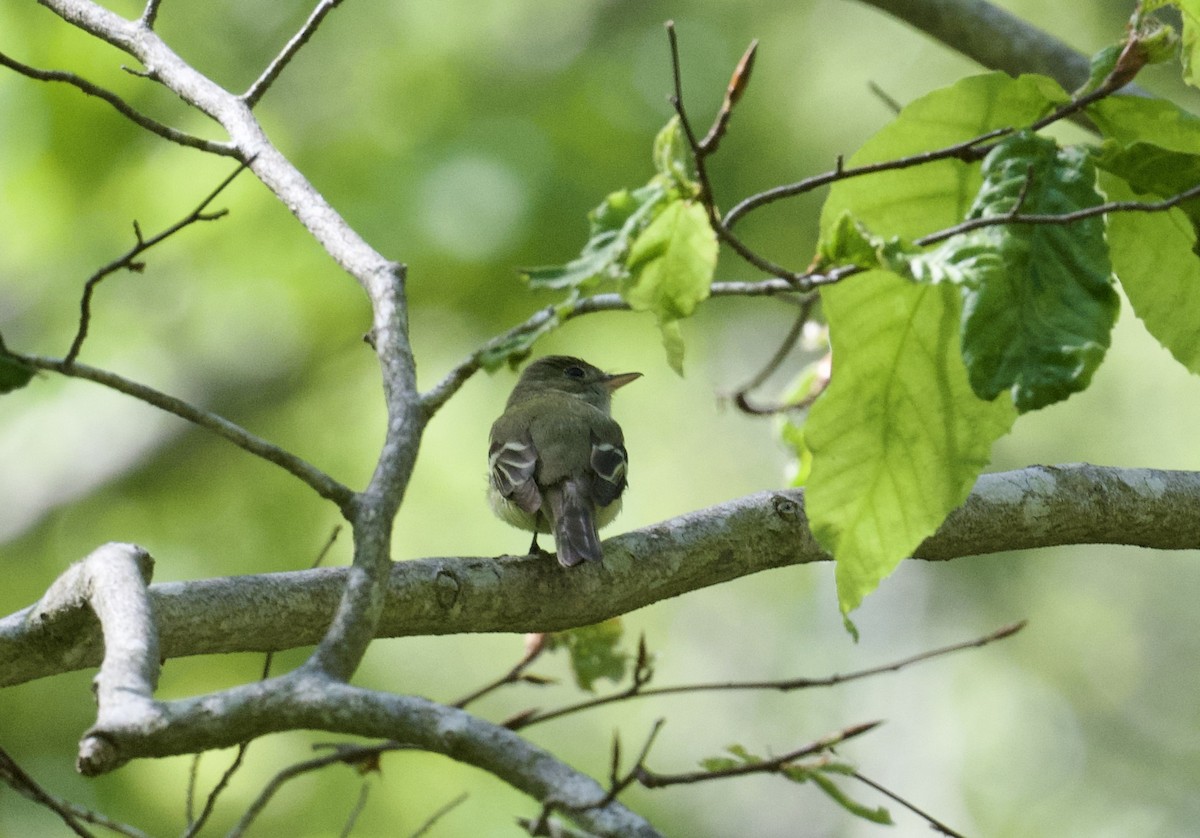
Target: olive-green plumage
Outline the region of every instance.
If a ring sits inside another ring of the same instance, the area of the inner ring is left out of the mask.
[[[505,410],[491,428],[489,452],[489,499],[496,514],[508,523],[535,533],[530,551],[537,551],[537,533],[554,533],[559,563],[568,568],[585,560],[596,561],[603,559],[597,530],[611,521],[620,510],[620,497],[626,486],[627,459],[621,427],[610,417],[611,393],[640,376],[640,372],[610,375],[575,357],[550,355],[529,365],[521,376],[508,401]]]

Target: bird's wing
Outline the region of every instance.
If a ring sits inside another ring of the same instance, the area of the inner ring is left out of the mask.
[[[501,495],[514,503],[526,513],[534,516],[542,507],[542,498],[534,478],[537,464],[537,452],[528,431],[518,436],[499,435],[494,427],[489,450],[489,464],[491,481]]]
[[[628,457],[623,442],[623,436],[620,428],[615,421],[608,418],[607,422],[594,425],[592,431],[592,443],[590,463],[593,474],[592,487],[592,497],[598,507],[605,507],[612,503],[621,495],[627,484]]]

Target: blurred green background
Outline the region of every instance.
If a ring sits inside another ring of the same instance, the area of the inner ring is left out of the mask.
[[[424,387],[481,343],[554,299],[525,291],[516,268],[569,260],[585,240],[585,215],[609,190],[646,181],[651,138],[668,117],[669,67],[663,20],[678,22],[688,108],[706,125],[735,62],[752,37],[762,40],[753,82],[711,167],[720,203],[831,167],[891,117],[869,82],[903,103],[979,69],[894,20],[849,0],[798,2],[382,2],[361,0],[336,10],[257,109],[273,140],[377,249],[409,264],[413,337]],[[863,771],[969,836],[1166,836],[1191,834],[1200,818],[1200,619],[1196,554],[1083,547],[903,566],[855,616],[863,639],[855,646],[840,626],[829,566],[783,569],[665,602],[626,616],[629,637],[643,633],[657,658],[656,683],[826,675],[871,666],[1029,617],[1030,628],[1010,642],[851,685],[803,693],[694,695],[628,703],[530,730],[531,738],[602,779],[615,729],[631,753],[660,716],[668,720],[648,763],[659,771],[689,770],[730,743],[779,754],[848,724],[884,718],[888,724],[842,749]],[[100,289],[84,359],[213,409],[359,487],[370,473],[383,428],[376,365],[360,338],[370,324],[364,297],[257,182],[243,175],[217,202],[230,217],[192,228],[149,254],[145,274],[113,276]],[[0,613],[33,603],[61,570],[105,540],[135,540],[155,554],[159,582],[307,567],[339,517],[291,477],[199,431],[89,383],[46,376],[0,403]],[[0,334],[17,351],[62,355],[72,339],[83,279],[131,245],[134,218],[148,235],[184,216],[232,167],[230,162],[171,145],[131,125],[95,99],[3,72],[0,86]],[[535,351],[576,353],[610,370],[642,370],[646,377],[616,399],[632,459],[632,487],[614,533],[784,483],[787,462],[769,421],[741,415],[722,401],[771,355],[793,316],[781,302],[715,300],[685,327],[687,377],[669,372],[650,317],[607,313],[574,320]],[[1067,461],[1200,470],[1200,387],[1124,310],[1108,360],[1087,392],[1023,420],[994,450],[994,469]],[[51,791],[162,836],[181,830],[189,759],[142,761],[94,781],[73,774],[75,742],[93,718],[87,671],[0,691],[0,744]],[[497,554],[524,549],[527,537],[492,519],[483,498],[487,431],[515,378],[508,372],[476,376],[431,424],[398,526],[395,558]],[[763,778],[626,796],[669,835],[844,836],[928,834],[925,823],[893,805],[895,830],[855,821],[811,788]],[[512,836],[537,806],[487,775],[433,755],[388,755],[354,835],[408,835],[463,790],[470,793],[429,835]],[[312,3],[222,3],[164,3],[158,30],[183,56],[221,84],[243,90],[308,15]],[[0,50],[37,67],[75,70],[169,123],[221,138],[169,94],[121,70],[125,56],[94,43],[34,4],[0,1]],[[356,682],[451,701],[504,671],[522,654],[520,636],[465,636],[376,642]],[[339,766],[289,784],[267,809],[253,835],[337,836],[363,780]],[[1090,53],[1119,35],[1132,3],[1009,1],[1001,4]],[[272,775],[335,737],[292,733],[255,741],[210,830],[222,834]],[[755,248],[794,267],[811,258],[820,195],[760,211],[739,229]],[[161,695],[186,696],[258,677],[260,655],[168,661]],[[513,689],[478,705],[490,719],[576,699],[563,659],[535,666],[562,686]],[[55,817],[0,786],[0,836],[67,834]],[[201,790],[216,782],[231,753],[201,760]],[[1147,87],[1179,97],[1178,85],[1166,69],[1142,78]],[[755,278],[750,269],[723,253],[719,279]],[[873,806],[887,801],[852,783],[847,790]],[[329,561],[346,562],[349,538],[341,537]],[[301,650],[278,656],[277,669],[303,661]],[[131,17],[141,4],[112,3]]]

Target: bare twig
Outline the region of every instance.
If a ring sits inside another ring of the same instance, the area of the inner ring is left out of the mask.
[[[141,254],[187,227],[197,222],[217,220],[229,212],[223,209],[210,213],[204,212],[209,204],[248,166],[248,162],[241,164],[230,174],[184,218],[148,239],[144,238],[138,222],[134,221],[135,245],[124,254],[96,271],[85,283],[80,305],[80,318],[76,334],[64,359],[64,363],[69,366],[73,364],[78,356],[89,329],[91,314],[91,303],[94,292],[99,283],[109,275],[123,269],[140,273],[144,268],[144,263],[136,261]]]
[[[646,689],[642,688],[649,682],[649,674],[641,674],[640,667],[635,667],[632,684],[620,692],[523,718],[518,724],[509,726],[514,730],[627,699],[696,692],[747,690],[774,690],[785,692],[793,690],[833,686],[878,675],[887,672],[894,672],[918,663],[967,649],[980,647],[1009,637],[1025,627],[1026,620],[1005,626],[981,637],[927,651],[890,663],[845,674],[835,674],[818,678],[805,677],[781,680],[729,682],[683,685]]]
[[[147,0],[147,2],[140,19],[143,26],[152,30],[156,22],[158,11],[162,0]]]
[[[227,157],[239,157],[238,151],[232,144],[203,139],[161,123],[135,109],[119,96],[71,72],[54,70],[43,70],[26,65],[0,52],[0,64],[28,77],[39,81],[64,83],[73,86],[87,95],[96,97],[106,102],[124,116],[143,128],[163,138],[180,145]]]
[[[1187,201],[1200,196],[1200,183],[1193,187],[1163,200],[1147,202],[1135,201],[1111,201],[1063,214],[1024,214],[1008,212],[998,215],[972,219],[914,240],[914,245],[925,246],[940,242],[959,234],[986,227],[1013,224],[1044,225],[1065,225],[1115,212],[1143,212],[1150,213],[1167,211]]]
[[[965,838],[961,834],[904,798],[858,772],[850,775],[884,795],[928,822],[931,828],[938,832],[951,838]]]
[[[794,282],[796,290],[810,290],[800,281],[801,275],[776,264],[757,253],[742,242],[722,220],[716,205],[706,165],[706,157],[716,149],[716,141],[708,148],[698,139],[689,119],[683,99],[681,66],[677,35],[673,21],[667,21],[666,26],[670,50],[674,92],[670,101],[676,112],[692,153],[700,190],[699,199],[704,206],[709,217],[710,225],[719,238],[747,262],[768,275],[782,277]],[[749,77],[747,68],[746,76],[739,78],[736,72],[731,87],[737,86],[739,98]],[[754,49],[753,44],[741,61],[753,61]],[[713,130],[718,130],[721,120],[719,115]],[[721,128],[715,136],[719,139]]]
[[[20,767],[4,749],[0,748],[0,780],[8,785],[19,794],[55,812],[75,834],[90,837],[94,835],[81,824],[90,823],[129,838],[149,838],[148,834],[130,825],[115,821],[103,814],[87,809],[48,792]]]
[[[241,97],[247,106],[253,108],[289,63],[314,34],[327,14],[340,4],[341,0],[321,0],[303,26],[274,59],[262,74]]]
[[[585,315],[603,311],[629,311],[630,305],[617,293],[602,293],[588,296],[562,306],[551,306],[538,310],[525,321],[494,337],[449,371],[434,387],[422,394],[422,406],[429,416],[433,415],[476,373],[483,367],[482,359],[495,350],[524,335],[537,332],[555,317],[563,322]],[[710,298],[731,297],[791,296],[797,293],[797,283],[781,276],[761,280],[714,282],[710,288]],[[834,283],[864,269],[850,264],[821,273],[814,271],[803,275],[802,284],[815,288]]]
[[[777,758],[732,766],[728,768],[706,771],[690,772],[670,775],[655,773],[642,766],[637,778],[640,783],[648,788],[659,788],[673,785],[688,784],[762,773],[778,773],[797,760],[820,753],[858,736],[866,733],[880,725],[881,720],[853,725],[828,735]]]
[[[618,795],[635,782],[640,781],[646,760],[655,740],[665,723],[665,719],[659,718],[655,722],[631,768],[623,776],[619,775],[620,745],[618,736],[614,734],[611,768],[610,773],[610,788],[608,794],[598,805],[604,805],[616,799]]]
[[[965,161],[980,159],[987,153],[981,150],[984,143],[1010,133],[1012,128],[998,128],[946,147],[890,160],[850,168],[846,168],[840,155],[834,170],[809,177],[797,182],[772,188],[744,199],[725,214],[723,221],[725,226],[731,228],[750,211],[782,199],[807,193],[823,186],[839,181],[882,172],[908,168],[946,159],[957,159]]]
[[[15,762],[7,752],[0,748],[0,779],[19,793],[56,813],[74,833],[85,838],[94,838],[93,834],[80,823],[75,812],[61,800],[47,792]]]
[[[245,832],[273,797],[285,783],[301,775],[340,763],[358,767],[366,766],[371,767],[381,754],[386,751],[403,750],[409,747],[397,742],[387,742],[369,746],[360,746],[338,745],[333,753],[295,764],[278,772],[268,783],[243,814],[241,818],[228,834],[228,838],[237,838]]]
[[[526,635],[525,651],[521,659],[515,666],[502,676],[454,702],[451,706],[463,708],[492,692],[507,685],[531,680],[530,676],[525,676],[525,670],[539,657],[546,647],[546,635],[539,633]],[[546,683],[538,678],[535,683]]]
[[[735,391],[732,396],[739,409],[747,413],[762,415],[777,412],[785,407],[779,406],[766,409],[750,404],[749,393],[763,384],[779,367],[794,347],[801,336],[818,299],[815,294],[805,299],[788,334],[769,360],[750,380]]]
[[[469,797],[469,793],[463,792],[452,800],[445,804],[437,810],[415,831],[408,838],[419,838],[433,828],[439,820],[466,801]]]
[[[113,373],[78,363],[68,365],[65,361],[46,357],[13,354],[21,361],[34,367],[92,381],[142,401],[215,433],[242,449],[282,468],[298,478],[321,496],[334,502],[345,512],[355,500],[355,493],[325,473],[295,455],[268,442],[226,419],[189,403]]]
[[[901,104],[896,100],[874,81],[868,81],[868,89],[894,114],[898,114],[902,109]]]
[[[348,814],[344,825],[340,834],[340,838],[348,838],[352,832],[358,818],[364,810],[369,796],[370,788],[369,778],[364,776],[356,802]]]

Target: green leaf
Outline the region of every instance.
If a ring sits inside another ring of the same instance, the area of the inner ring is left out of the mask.
[[[1167,101],[1140,97],[1111,97],[1092,106],[1088,113],[1107,139],[1093,157],[1099,169],[1118,175],[1139,192],[1152,193],[1165,199],[1200,184],[1200,119]],[[1181,206],[1195,224],[1200,225],[1200,201],[1190,201]]]
[[[809,778],[832,799],[845,809],[852,814],[878,824],[889,825],[893,824],[890,813],[886,808],[881,806],[873,808],[857,802],[848,796],[832,780],[815,770]]]
[[[871,271],[821,290],[834,353],[830,386],[813,407],[805,429],[806,441],[814,456],[806,491],[806,508],[814,536],[836,559],[839,602],[844,614],[850,612],[963,501],[988,460],[991,443],[1008,431],[1016,415],[1008,398],[982,402],[971,390],[959,347],[962,299],[958,288],[950,284],[918,285],[886,271]]]
[[[1175,4],[1179,9],[1182,17],[1181,54],[1183,66],[1183,80],[1193,86],[1200,86],[1200,79],[1196,76],[1200,66],[1200,0],[1176,0]]]
[[[558,290],[582,287],[595,281],[622,279],[628,275],[625,263],[631,243],[646,227],[665,204],[667,189],[660,180],[656,179],[634,191],[624,189],[612,193],[597,207],[589,213],[590,231],[588,240],[579,257],[564,265],[525,269],[522,273],[531,288]]]
[[[660,320],[658,324],[660,329],[661,339],[669,366],[679,375],[683,376],[683,362],[685,354],[685,346],[680,325],[677,320]]]
[[[547,637],[547,648],[551,650],[565,648],[568,652],[577,684],[582,690],[593,691],[594,682],[600,678],[607,678],[618,683],[625,675],[629,655],[618,648],[623,635],[623,622],[617,617],[593,625],[552,634]]]
[[[709,296],[718,250],[716,235],[710,226],[705,208],[697,202],[680,199],[667,205],[633,243],[628,261],[631,278],[623,293],[626,299],[635,310],[652,311],[665,321],[691,316],[698,304]]]
[[[692,153],[678,115],[672,117],[656,137],[653,146],[653,156],[655,168],[661,177],[684,197],[693,198],[699,193],[699,185],[696,178]]]
[[[26,386],[33,377],[35,370],[24,362],[9,353],[0,337],[0,394],[5,394]]]
[[[689,199],[669,202],[632,244],[627,262],[630,278],[621,292],[634,310],[654,312],[662,330],[669,361],[678,372],[682,367],[683,346],[681,334],[675,321],[690,316],[698,304],[709,296],[716,263],[718,247],[715,233],[709,224],[705,207]]]
[[[913,101],[846,162],[848,168],[934,150],[973,138],[994,129],[1023,126],[1070,99],[1058,84],[1045,76],[1027,75],[1014,79],[1000,72],[968,78]],[[959,222],[967,211],[980,181],[978,166],[952,159],[835,182],[821,212],[822,248],[846,213],[884,238],[896,236],[910,240]]]
[[[544,319],[533,328],[507,335],[503,339],[485,346],[479,353],[479,362],[486,371],[493,372],[506,364],[516,364],[528,355],[533,344],[543,336],[551,332],[561,324],[560,310],[573,304],[573,299],[555,308],[551,316]]]
[[[966,285],[961,349],[976,393],[986,401],[1011,388],[1017,408],[1022,412],[1044,407],[1085,389],[1108,348],[1120,301],[1112,285],[1103,219],[1097,216],[1067,224],[1008,224],[981,228],[956,238],[979,269]],[[983,162],[984,183],[969,217],[976,218],[1000,217],[1018,207],[1025,214],[1065,214],[1104,202],[1096,187],[1096,171],[1085,151],[1075,148],[1060,149],[1054,141],[1023,131],[1002,141]],[[980,259],[979,248],[993,248],[998,259]]]
[[[796,487],[803,486],[811,472],[812,455],[805,441],[804,423],[808,412],[791,409],[780,414],[777,424],[777,431],[783,443],[796,458],[789,468],[789,484]],[[825,356],[808,364],[800,370],[783,396],[783,404],[794,405],[804,403],[812,404],[829,382],[829,357]]]
[[[619,280],[626,275],[625,261],[631,243],[650,222],[663,205],[667,193],[665,187],[656,180],[634,191],[622,190],[612,193],[597,207],[589,213],[590,234],[580,256],[563,266],[545,267],[528,269],[523,272],[532,289],[559,289],[580,287],[594,280]]]
[[[1094,103],[1087,108],[1087,113],[1100,130],[1103,136],[1127,145],[1137,142],[1151,143],[1166,149],[1193,154],[1200,151],[1200,118],[1163,99],[1129,96],[1111,96]]]
[[[1197,236],[1194,224],[1180,209],[1172,209],[1164,213],[1111,213],[1108,224],[1108,239],[1115,271],[1134,311],[1152,335],[1182,364],[1193,373],[1200,374],[1200,331],[1196,324],[1196,312],[1200,311],[1200,260],[1196,258]],[[1136,197],[1127,183],[1108,175],[1102,182],[1108,197],[1113,200],[1130,200]]]

